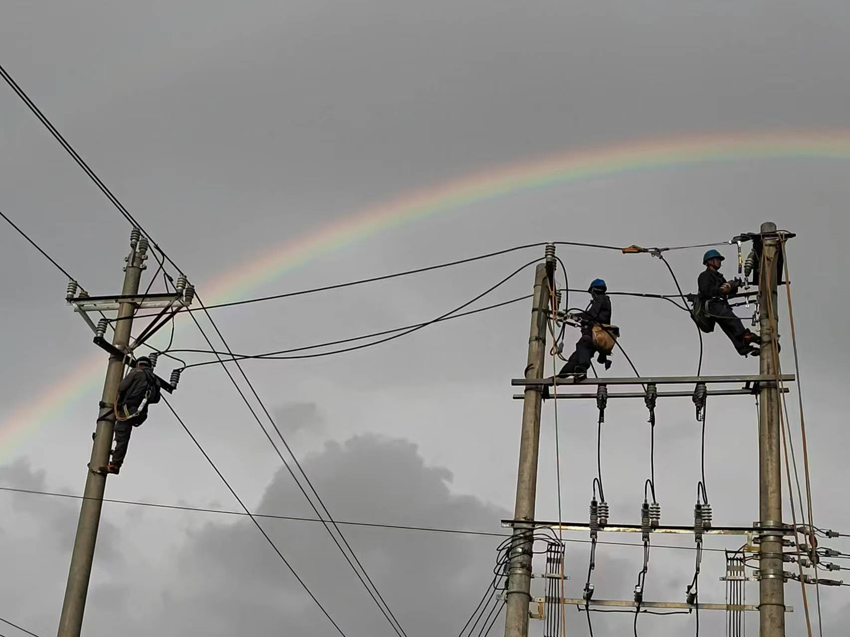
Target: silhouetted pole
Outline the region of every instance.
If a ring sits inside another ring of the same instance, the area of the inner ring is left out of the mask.
[[[514,520],[534,520],[536,499],[542,395],[542,387],[526,387],[524,396],[521,439]],[[532,568],[532,530],[514,528],[509,558],[509,566],[506,596],[506,637],[527,637],[529,626],[529,609]],[[550,259],[548,273],[546,264],[539,264],[536,269],[527,363],[525,374],[525,379],[542,379],[545,361],[547,322],[550,299],[550,277],[554,272],[554,259]],[[547,256],[554,256],[554,246],[547,246]]]
[[[760,391],[759,437],[760,524],[765,530],[761,536],[759,559],[760,597],[759,607],[760,619],[760,637],[785,637],[785,620],[783,552],[781,469],[780,400],[779,389],[776,382],[763,382]],[[763,256],[759,267],[760,359],[760,374],[766,377],[776,377],[778,369],[774,346],[778,345],[777,286],[779,275],[779,239],[776,224],[768,222],[761,226]]]
[[[109,360],[84,493],[66,589],[58,633],[58,637],[80,637],[100,519],[106,479],[98,470],[108,464],[113,440],[114,416],[113,407],[124,372],[125,358],[113,354]],[[135,228],[131,234],[131,252],[127,259],[122,294],[130,297],[138,294],[148,243]],[[122,351],[128,351],[135,307],[133,302],[121,302],[119,309],[114,333],[113,346]]]

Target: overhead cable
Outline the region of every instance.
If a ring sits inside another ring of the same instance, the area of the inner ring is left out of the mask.
[[[126,220],[139,229],[148,239],[151,245],[156,249],[182,274],[182,270],[171,260],[143,227],[131,214],[56,128],[21,87],[17,83],[4,67],[0,64],[0,74],[3,78],[39,120],[48,130],[85,173],[118,210]]]
[[[153,238],[118,199],[67,141],[51,122],[47,118],[5,69],[0,65],[0,74],[29,108],[33,113],[50,132],[53,136],[93,182],[118,210],[120,214],[144,235],[147,237],[150,243],[162,256],[167,261],[178,270],[179,274],[184,274],[182,270],[174,261],[157,243]],[[205,313],[221,339],[223,343],[227,344],[218,328],[213,321],[212,316],[206,311]],[[242,374],[249,385],[258,401],[262,404],[262,402],[245,374],[242,372]],[[215,349],[210,341],[208,343],[211,349]],[[234,361],[241,371],[238,361]],[[264,411],[268,414],[268,411],[263,404]],[[199,323],[198,328],[204,333]],[[352,551],[352,555],[354,555],[355,560],[359,561]],[[368,580],[368,574],[364,573]],[[200,302],[200,295],[197,300]],[[402,636],[404,631],[401,631]],[[395,631],[395,625],[393,627]]]
[[[529,299],[533,295],[525,295],[502,302],[464,312],[457,313],[441,318],[363,335],[316,344],[252,355],[238,354],[232,359],[224,358],[225,362],[232,360],[289,360],[303,358],[298,356],[291,357],[282,355],[322,348],[364,340],[425,327],[434,324],[468,316],[496,309],[510,305]],[[175,349],[171,352],[187,353],[218,354],[222,356],[228,356],[226,352],[197,349]],[[218,363],[218,360],[188,364],[186,368],[198,367]],[[321,355],[330,355],[340,352],[330,352]],[[369,343],[370,346],[379,343]]]
[[[398,530],[499,538],[509,538],[512,534],[462,529],[400,525],[372,522],[364,522],[337,520],[337,524],[347,526],[393,530]],[[103,502],[107,503],[158,509],[243,517],[250,517],[248,512],[231,510],[128,500],[103,498]],[[87,500],[86,496],[4,486],[0,486],[0,491],[5,492],[78,500]],[[260,519],[317,523],[321,523],[322,519],[304,517],[257,513],[251,511],[250,516]],[[663,549],[692,551],[694,547],[670,545],[654,545],[654,548]],[[628,547],[641,547],[642,545],[633,543],[600,541],[599,544]],[[589,540],[564,538],[564,543],[589,543]],[[723,549],[707,549],[706,551],[724,552]]]
[[[780,237],[780,249],[784,268],[786,293],[792,339],[792,345],[797,383],[798,403],[799,409],[805,478],[808,510],[808,523],[810,528],[814,528],[812,496],[805,417],[801,382],[799,357],[796,334],[790,278],[786,247],[786,241],[784,237]],[[816,585],[816,600],[818,615],[819,632],[822,637],[823,633],[823,625],[820,592],[819,586]]]
[[[232,349],[208,311],[206,316],[246,383],[298,469],[301,475],[324,512],[327,519],[323,517],[313,500],[277,446],[253,407],[222,358],[216,354],[222,368],[285,467],[303,494],[337,547],[367,592],[389,623],[395,633],[402,637],[406,637],[403,629],[345,537],[307,475],[253,384],[247,376],[238,359],[234,359]],[[190,314],[193,321],[211,349],[216,349],[194,314]],[[201,297],[198,293],[196,297],[199,304],[204,307]],[[343,546],[348,549],[348,554]]]
[[[345,636],[345,634],[307,585],[261,525],[257,519],[250,511],[204,449],[168,400],[163,396],[163,400],[173,415],[207,461],[236,500],[245,513],[250,519],[292,574],[304,590],[314,602],[340,635]]]
[[[0,622],[12,627],[32,637],[38,637],[40,636],[10,621],[0,617]]]
[[[39,252],[57,269],[71,281],[76,281],[73,276],[43,249],[27,234],[4,213],[0,210],[0,216],[15,230]]]

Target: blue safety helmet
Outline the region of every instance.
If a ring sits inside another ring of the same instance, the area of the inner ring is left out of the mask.
[[[717,249],[712,249],[707,251],[704,255],[703,262],[704,266],[709,260],[714,259],[719,259],[722,261],[726,259]]]
[[[598,279],[593,280],[589,287],[588,291],[595,289],[600,289],[604,292],[607,291],[607,286],[606,282],[602,279],[596,278]]]

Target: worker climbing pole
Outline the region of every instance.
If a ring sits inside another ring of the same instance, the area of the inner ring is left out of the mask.
[[[110,354],[93,443],[58,633],[58,637],[77,637],[81,634],[85,607],[94,556],[107,475],[118,472],[129,437],[129,430],[122,431],[125,425],[131,427],[146,417],[148,405],[157,401],[160,389],[173,391],[180,374],[172,374],[172,383],[167,383],[152,372],[155,358],[145,357],[135,358],[131,346],[131,335],[135,313],[140,308],[164,307],[175,313],[190,303],[193,295],[188,286],[173,293],[156,295],[139,294],[140,282],[148,255],[149,242],[136,227],[130,234],[130,252],[126,259],[124,282],[120,295],[96,297],[81,293],[77,296],[77,282],[69,282],[66,299],[94,331],[94,343]],[[87,317],[90,312],[102,313],[116,309],[117,317],[113,322],[103,318],[96,325]],[[105,338],[110,322],[114,329],[112,343]],[[149,337],[158,328],[155,321],[145,329]],[[125,380],[124,373],[128,365],[137,368]],[[145,340],[135,339],[134,348],[142,345]],[[114,435],[116,439],[116,451],[111,450]],[[170,317],[163,309],[163,317]]]

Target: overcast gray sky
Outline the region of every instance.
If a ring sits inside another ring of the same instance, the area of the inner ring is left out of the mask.
[[[848,129],[850,7],[842,2],[525,1],[337,2],[314,0],[224,2],[8,2],[0,22],[0,60],[138,219],[188,273],[199,290],[276,246],[410,191],[551,154],[679,135]],[[845,495],[847,434],[843,379],[849,347],[843,330],[850,160],[784,158],[630,172],[499,197],[382,232],[290,272],[250,293],[271,294],[440,262],[535,241],[564,240],[661,246],[724,240],[769,220],[800,234],[789,247],[807,415],[816,523],[850,531]],[[386,345],[323,360],[246,362],[245,368],[334,516],[344,520],[496,531],[513,506],[520,412],[508,380],[523,373],[528,325],[528,303],[429,328]],[[331,635],[333,629],[247,519],[106,504],[85,623],[86,634],[169,635]],[[129,227],[7,87],[0,87],[0,206],[94,293],[118,291]],[[432,318],[469,299],[534,256],[533,251],[366,287],[216,311],[219,324],[235,351],[267,351],[349,336]],[[458,634],[490,580],[499,539],[356,527],[344,532],[410,637]],[[0,389],[0,423],[97,358],[87,327],[64,305],[64,278],[8,227],[0,233],[1,330],[9,370]],[[267,513],[310,517],[312,512],[220,368],[212,366],[186,372],[173,405],[250,508]],[[44,636],[56,631],[79,506],[72,501],[0,492],[0,615]],[[237,505],[163,405],[134,434],[123,474],[108,481],[110,498],[237,509]],[[81,493],[99,389],[95,386],[0,454],[0,482],[9,486]],[[349,637],[393,634],[323,530],[308,522],[264,521],[263,526]],[[750,524],[757,516],[756,419],[751,399],[711,401],[707,445],[708,486],[717,524]],[[615,297],[614,320],[623,328],[622,342],[643,374],[695,372],[697,343],[690,320],[667,303]],[[637,522],[649,460],[649,431],[641,402],[620,401],[608,408],[603,453],[606,490],[615,520]],[[666,523],[691,521],[699,466],[699,431],[689,399],[661,404],[657,432],[657,488]],[[563,516],[585,520],[595,462],[595,411],[590,404],[561,403],[559,410]],[[577,288],[602,275],[613,289],[673,293],[673,281],[656,258],[563,248],[559,251]],[[681,602],[693,571],[693,552],[654,549],[646,598]],[[640,565],[637,548],[605,546],[598,552],[597,597],[629,599]],[[544,409],[538,517],[557,518],[553,410]],[[740,359],[719,332],[706,337],[706,373],[755,373],[757,361]],[[710,553],[703,567],[703,601],[723,602],[723,553]],[[642,634],[664,637],[694,632],[692,617],[642,617]],[[822,590],[825,634],[840,635],[840,616],[850,601],[843,589]],[[580,597],[588,557],[586,543],[569,544],[567,595]],[[701,270],[699,250],[669,254],[687,291]],[[804,634],[800,588],[788,585],[790,634]],[[631,616],[596,617],[597,636],[631,631]],[[493,295],[494,302],[531,292],[530,270]],[[199,347],[204,342],[183,316],[174,347]],[[720,634],[724,617],[702,614],[703,634]],[[570,635],[587,635],[585,617],[569,609]],[[786,321],[784,366],[793,364]],[[631,373],[620,354],[611,374]],[[738,548],[712,537],[711,548]]]

